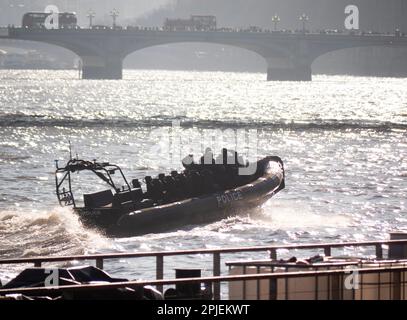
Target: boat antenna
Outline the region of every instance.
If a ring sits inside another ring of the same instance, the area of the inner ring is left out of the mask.
[[[68,139],[69,147],[70,160],[72,160],[72,150],[71,141],[69,140]]]

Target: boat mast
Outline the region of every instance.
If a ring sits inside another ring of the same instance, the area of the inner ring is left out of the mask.
[[[70,160],[72,160],[72,150],[71,141],[69,140],[68,139],[69,147]]]

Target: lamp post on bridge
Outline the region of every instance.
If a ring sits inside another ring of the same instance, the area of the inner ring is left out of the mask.
[[[112,16],[113,22],[113,29],[116,29],[117,24],[116,23],[118,15],[119,17],[119,12],[115,9],[114,8],[110,14],[111,18]]]
[[[87,16],[89,19],[89,29],[92,29],[93,23],[93,19],[95,16],[95,12],[91,10],[90,9]]]
[[[301,21],[303,25],[303,32],[305,35],[306,31],[306,24],[309,20],[309,15],[308,17],[305,13],[303,14],[299,17],[300,22]]]
[[[277,31],[277,27],[279,22],[282,20],[280,18],[277,14],[272,17],[272,21],[274,24],[274,31]]]

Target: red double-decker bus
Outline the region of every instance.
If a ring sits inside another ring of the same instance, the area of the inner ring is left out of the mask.
[[[45,21],[48,16],[53,13],[35,12],[30,12],[25,14],[24,13],[22,24],[23,28],[38,29],[45,28]],[[75,13],[59,13],[59,28],[69,28],[73,29],[77,27],[77,17]]]

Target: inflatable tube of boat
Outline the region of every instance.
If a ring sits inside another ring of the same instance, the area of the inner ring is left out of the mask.
[[[258,162],[258,165],[264,173],[258,179],[251,183],[235,189],[164,205],[137,211],[126,214],[119,218],[116,224],[107,231],[118,236],[140,235],[149,233],[164,232],[176,228],[185,226],[212,222],[226,218],[239,212],[239,209],[254,207],[260,205],[264,202],[269,199],[285,187],[285,175],[283,161],[277,157],[268,157]]]

